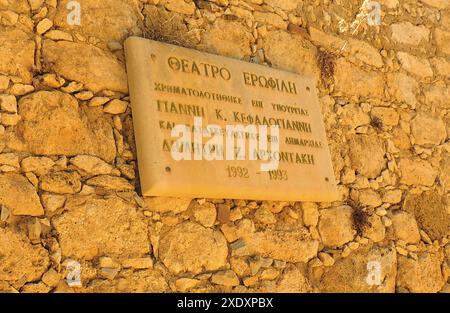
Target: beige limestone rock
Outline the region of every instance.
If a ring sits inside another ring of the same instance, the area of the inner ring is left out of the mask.
[[[0,263],[0,281],[5,281],[18,288],[27,282],[37,281],[47,270],[49,262],[48,252],[40,245],[32,245],[26,237],[22,234],[6,228],[0,228],[0,253],[2,260]]]
[[[139,257],[149,253],[149,249],[147,229],[147,224],[141,215],[137,212],[136,207],[128,203],[115,195],[107,199],[100,199],[93,197],[76,197],[71,201],[67,201],[64,207],[65,211],[60,215],[52,218],[52,223],[57,231],[63,257],[72,257],[80,260],[84,259],[89,260],[93,259],[96,255],[108,255],[112,257],[118,257],[127,258]],[[77,228],[72,226],[78,224]]]
[[[418,226],[414,216],[406,212],[400,212],[395,214],[391,218],[393,227],[395,235],[398,240],[402,240],[407,243],[418,243],[421,239]]]
[[[62,194],[71,194],[79,192],[81,189],[80,175],[76,172],[67,172],[52,172],[46,175],[41,178],[40,187],[43,190],[50,192]]]
[[[385,151],[384,144],[381,138],[365,135],[357,135],[352,138],[349,144],[350,149],[349,154],[351,161],[352,167],[360,173],[368,178],[372,178],[377,177],[386,166]]]
[[[200,280],[196,279],[186,278],[181,278],[176,280],[175,285],[177,291],[184,292],[188,291],[194,288],[200,284]]]
[[[371,115],[378,118],[382,121],[383,125],[389,126],[393,126],[398,125],[399,119],[399,115],[396,111],[395,109],[387,107],[374,107],[371,111]]]
[[[264,0],[264,4],[265,3],[273,7],[278,7],[283,10],[287,11],[291,11],[296,9],[297,7],[301,2],[300,0]]]
[[[205,227],[212,227],[215,223],[217,215],[217,212],[215,207],[214,204],[210,203],[211,202],[207,202],[203,204],[194,205],[192,209],[193,211],[193,215],[196,221]]]
[[[276,13],[255,11],[253,14],[254,17],[257,22],[263,24],[267,24],[280,29],[285,29],[287,28],[287,24],[280,15],[274,14]]]
[[[98,92],[106,89],[121,92],[127,92],[127,80],[124,65],[117,60],[114,55],[104,50],[102,50],[94,46],[82,43],[77,43],[65,41],[57,41],[45,40],[43,44],[43,56],[50,65],[51,69],[60,75],[68,79],[74,80],[82,83],[93,92]],[[64,55],[59,52],[64,50]]]
[[[340,58],[336,61],[334,81],[335,79],[335,90],[349,96],[357,96],[371,98],[382,98],[384,94],[384,82],[383,75],[374,71],[366,71],[347,61],[343,58]]]
[[[225,271],[220,271],[213,274],[211,278],[211,282],[215,284],[232,287],[235,286],[239,285],[239,280],[237,276],[233,271],[229,270],[223,270]]]
[[[8,95],[4,94],[6,95],[0,95],[0,110],[3,111],[11,113],[17,113],[17,102],[16,98],[12,95]]]
[[[5,206],[10,209],[13,215],[22,215],[39,216],[45,214],[36,191],[26,178],[18,174],[10,173],[8,174],[0,174],[0,204]]]
[[[426,89],[424,91],[425,100],[427,104],[438,107],[444,109],[450,106],[450,91],[443,82],[435,82],[437,83],[433,84]],[[444,74],[449,77],[450,77],[450,74]]]
[[[71,161],[69,162],[76,167],[89,175],[93,175],[110,174],[113,168],[109,164],[97,157],[88,155],[79,155],[69,160]]]
[[[385,203],[395,204],[400,202],[402,198],[402,191],[398,189],[394,190],[389,190],[384,193],[382,197],[382,201]]]
[[[163,197],[145,197],[144,200],[150,211],[165,213],[167,212],[171,212],[175,214],[180,213],[187,210],[192,200],[193,199],[185,198]]]
[[[293,35],[282,31],[273,31],[268,34],[264,41],[263,46],[267,60],[274,66],[281,69],[294,72],[303,75],[311,77],[316,81],[320,78],[320,71],[316,63],[316,59],[317,49],[307,41],[298,36]]]
[[[27,0],[3,0],[1,1],[0,2],[0,10],[11,10],[18,13],[28,13],[30,9],[29,4]]]
[[[402,22],[396,23],[390,26],[392,33],[392,38],[395,42],[414,46],[418,46],[422,41],[426,42],[430,40],[429,39],[430,31],[424,25],[416,26],[409,22]]]
[[[449,7],[450,3],[450,1],[448,0],[420,0],[420,2],[424,3],[430,6],[440,9],[444,9]]]
[[[152,269],[148,269],[144,270],[136,271],[129,270],[125,271],[121,271],[120,276],[113,280],[96,279],[91,282],[87,290],[88,292],[97,293],[160,293],[169,291],[168,283],[162,274],[161,271]]]
[[[41,195],[42,202],[45,208],[49,212],[53,212],[63,207],[66,200],[66,198],[64,195],[54,194],[45,193]]]
[[[382,201],[380,195],[375,191],[371,189],[364,189],[360,191],[359,196],[359,202],[364,205],[366,206],[373,207],[377,207],[381,205]]]
[[[71,34],[60,30],[50,30],[44,34],[44,37],[55,41],[62,40],[69,41],[73,41],[73,38]]]
[[[384,65],[382,58],[378,50],[366,42],[354,39],[350,39],[348,43],[349,54],[365,63],[375,67],[380,68]]]
[[[22,169],[25,172],[32,172],[39,176],[44,175],[49,172],[49,171],[55,164],[55,162],[51,159],[47,157],[28,157],[23,159],[21,163]]]
[[[134,186],[128,182],[125,178],[108,175],[100,175],[89,179],[86,183],[87,184],[92,186],[101,187],[114,190],[134,190]]]
[[[56,287],[61,279],[61,275],[52,268],[51,268],[42,276],[42,280],[47,286],[52,287]]]
[[[431,77],[433,76],[433,72],[430,64],[428,60],[424,59],[420,59],[410,54],[403,52],[398,52],[397,57],[400,62],[402,66],[406,71],[410,73],[418,76],[422,78]]]
[[[236,58],[241,59],[245,56],[251,54],[250,46],[250,42],[252,39],[251,33],[240,23],[232,21],[217,20],[210,29],[204,32],[202,36],[202,40],[201,49],[209,52]]]
[[[441,264],[443,257],[442,252],[434,253],[423,252],[418,254],[418,259],[416,260],[403,256],[399,256],[398,261],[398,265],[397,286],[405,288],[411,292],[420,293],[430,293],[439,291],[445,284],[441,269]]]
[[[306,228],[297,227],[291,230],[269,229],[255,233],[250,224],[248,226],[246,222],[242,222],[238,231],[238,237],[240,237],[237,247],[233,253],[247,255],[257,255],[290,262],[306,262],[315,256],[318,250],[319,242],[313,239]],[[241,242],[241,247],[238,246]]]
[[[114,114],[120,114],[125,112],[128,106],[128,102],[119,100],[117,99],[115,99],[111,101],[104,106],[103,110],[105,113]]]
[[[48,31],[53,25],[53,23],[50,19],[46,18],[45,18],[39,22],[36,27],[36,30],[37,34],[41,35]]]
[[[159,255],[161,260],[170,271],[176,274],[184,272],[190,272],[194,274],[198,274],[204,271],[210,271],[217,270],[225,266],[228,253],[226,241],[222,234],[217,231],[205,228],[197,223],[189,222],[184,222],[167,231],[166,233],[162,234],[159,243]]]
[[[352,217],[352,208],[348,206],[342,206],[334,208],[322,210],[320,212],[320,217],[319,221],[318,228],[323,244],[328,247],[333,247],[340,246],[354,239],[356,232],[353,228]]]
[[[187,2],[183,0],[167,0],[164,7],[170,11],[173,11],[182,14],[190,15],[194,13],[196,7],[194,3],[195,2]]]
[[[29,34],[20,29],[0,26],[0,42],[2,43],[0,46],[0,73],[19,77],[26,83],[30,83],[32,79],[32,74],[31,72],[34,66],[35,43]],[[10,39],[14,38],[14,40]]]
[[[81,8],[81,21],[80,25],[69,25],[67,22],[67,5],[70,0],[61,0],[58,4],[55,19],[55,25],[59,28],[68,32],[75,31],[82,33],[85,37],[94,37],[104,42],[115,41],[122,41],[130,34],[139,34],[139,10],[138,3],[134,1],[122,0],[102,0],[101,2],[94,0],[78,0]]]
[[[302,203],[303,221],[306,227],[307,226],[313,226],[313,227],[317,226],[319,218],[319,211],[317,207],[317,204],[312,202],[304,202]]]
[[[424,145],[429,144],[438,145],[444,141],[447,138],[446,127],[441,118],[420,114],[411,121],[411,132],[414,138],[415,143],[420,145]]]
[[[450,215],[448,209],[448,201],[446,198],[433,191],[429,191],[418,195],[412,194],[408,194],[403,205],[404,209],[414,215],[418,223],[423,230],[425,230],[432,240],[438,240],[449,235],[450,225]]]
[[[418,84],[416,80],[406,74],[402,73],[389,73],[387,76],[387,85],[389,94],[393,97],[393,99],[399,102],[405,102],[411,105],[415,105],[417,101],[416,97],[416,93],[418,88]]]
[[[94,108],[79,107],[76,99],[69,95],[59,92],[40,91],[19,99],[19,113],[22,118],[16,130],[15,135],[9,138],[10,145],[18,149],[42,155],[51,155],[60,154],[70,156],[80,154],[88,154],[97,156],[107,161],[112,161],[116,154],[116,150],[111,126],[107,118]]]
[[[449,43],[450,39],[450,32],[442,30],[443,29],[436,28],[434,34],[435,39],[437,47],[439,52],[443,54],[450,55],[450,47]]]
[[[386,230],[384,225],[380,216],[373,214],[373,215],[369,217],[370,226],[366,228],[363,229],[363,236],[370,239],[374,242],[379,242],[383,241],[386,235]]]
[[[353,252],[345,258],[337,260],[334,265],[328,268],[322,276],[319,283],[319,287],[322,292],[394,292],[396,285],[397,261],[395,247],[391,244],[384,247],[367,245]],[[382,270],[380,280],[382,285],[370,284],[366,281],[369,275],[368,270],[368,262],[379,262]]]
[[[281,278],[275,283],[271,282],[256,289],[261,292],[273,292],[296,293],[305,293],[312,292],[313,288],[311,283],[307,277],[307,275],[304,270],[297,266],[293,265],[289,265],[283,273]]]
[[[398,164],[401,174],[401,182],[407,185],[417,185],[432,186],[434,183],[437,175],[437,171],[427,162],[423,160],[416,158],[401,158]]]

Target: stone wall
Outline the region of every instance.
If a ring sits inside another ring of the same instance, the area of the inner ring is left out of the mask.
[[[450,131],[450,5],[448,0],[380,0],[382,26],[369,26],[365,18],[363,0],[78,0],[81,10],[81,25],[69,25],[67,17],[74,9],[67,10],[68,0],[0,0],[0,291],[27,292],[134,292],[216,291],[333,292],[430,292],[449,291],[450,247],[449,243]],[[185,199],[143,198],[139,196],[135,149],[122,42],[130,35],[137,35],[312,76],[316,79],[341,199],[334,203],[299,203],[209,199]],[[82,287],[69,287],[64,278],[71,275],[73,261],[80,264]]]

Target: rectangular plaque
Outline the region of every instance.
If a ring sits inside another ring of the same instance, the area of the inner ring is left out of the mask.
[[[338,198],[330,155],[314,82],[309,78],[263,66],[131,36],[126,42],[126,59],[138,161],[142,192],[146,196],[161,196],[293,201],[333,201]],[[267,138],[267,148],[249,144],[251,138]],[[191,159],[175,160],[173,150],[191,155]],[[172,130],[186,125],[184,129],[192,133],[172,135]],[[274,137],[269,126],[278,126],[279,135]],[[268,171],[261,166],[269,163],[279,165]],[[246,140],[245,149],[239,149],[238,138]],[[234,149],[226,144],[228,140],[235,143]],[[268,126],[267,133],[260,132],[261,127]],[[207,146],[211,154],[203,154]],[[224,140],[220,144],[219,133]],[[216,155],[216,159],[210,161],[212,155]]]

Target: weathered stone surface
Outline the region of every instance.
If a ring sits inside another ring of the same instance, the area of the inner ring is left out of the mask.
[[[289,231],[281,230],[269,230],[253,233],[245,234],[242,238],[249,255],[258,255],[288,262],[306,262],[312,258],[317,254],[319,243],[317,240],[313,240],[309,232],[304,228],[297,228]]]
[[[446,126],[443,121],[439,118],[426,115],[418,114],[411,122],[411,132],[414,138],[415,143],[420,145],[424,145],[429,144],[438,145],[442,143],[447,137]]]
[[[369,44],[363,41],[352,39],[350,39],[348,45],[349,54],[367,64],[371,65],[375,67],[380,68],[384,65],[382,58],[378,50]]]
[[[432,191],[426,192],[419,195],[409,194],[406,197],[403,205],[404,209],[413,214],[421,228],[429,235],[432,240],[438,240],[446,236],[448,236],[450,228],[450,215],[447,208],[448,204],[446,198]]]
[[[371,115],[380,119],[383,125],[390,126],[394,126],[398,124],[399,120],[399,115],[396,111],[395,109],[386,107],[374,107],[371,111]]]
[[[335,208],[327,209],[320,211],[320,217],[319,221],[318,228],[323,244],[328,247],[333,247],[340,246],[352,240],[357,232],[353,229],[352,218],[352,208],[348,206],[342,206]]]
[[[386,233],[386,230],[384,224],[383,224],[381,219],[378,215],[374,214],[373,215],[369,217],[370,226],[367,227],[363,229],[363,236],[370,239],[374,242],[378,242],[382,241],[385,237]]]
[[[12,95],[0,95],[0,110],[5,111],[11,113],[17,113],[17,102],[16,98]]]
[[[215,284],[226,286],[230,287],[239,285],[239,280],[237,276],[233,271],[229,270],[223,270],[225,271],[220,271],[213,274],[211,278],[211,282]]]
[[[186,2],[182,0],[167,0],[165,4],[166,9],[182,14],[190,15],[194,13],[195,11],[196,6],[195,6],[194,2]]]
[[[18,288],[27,282],[39,280],[41,276],[45,273],[49,264],[48,252],[40,245],[32,245],[26,236],[20,233],[15,232],[7,228],[0,228],[0,281],[5,281]]]
[[[201,49],[209,52],[236,58],[241,59],[245,56],[251,54],[250,46],[250,42],[252,38],[251,33],[240,23],[232,21],[217,20],[210,29],[203,33]]]
[[[145,270],[133,271],[129,270],[125,271],[121,271],[120,276],[112,281],[108,280],[100,280],[96,279],[89,284],[88,291],[96,293],[160,293],[170,290],[166,280],[160,271],[152,269],[147,269]]]
[[[402,73],[389,73],[387,76],[387,83],[388,91],[392,98],[396,101],[401,102],[405,102],[411,105],[415,105],[417,101],[416,97],[416,93],[418,88],[418,84],[416,80],[406,74]]]
[[[55,162],[51,159],[47,157],[28,157],[23,159],[21,163],[22,169],[25,172],[33,172],[37,175],[42,176],[40,175],[45,175],[55,164]]]
[[[444,109],[450,106],[450,91],[443,82],[436,82],[436,83],[432,85],[428,88],[424,90],[425,100],[427,104],[440,108]],[[450,77],[450,73],[448,73],[447,76]]]
[[[100,175],[95,177],[94,177],[85,182],[87,183],[86,184],[98,187],[102,187],[104,188],[122,191],[127,190],[134,190],[134,186],[128,182],[125,178],[108,175]]]
[[[0,10],[11,10],[18,13],[28,13],[30,10],[29,2],[26,0],[3,0],[1,1],[0,2]]]
[[[9,138],[9,145],[21,150],[43,155],[56,155],[60,154],[69,156],[81,154],[88,154],[97,156],[107,161],[112,161],[115,157],[116,151],[112,128],[106,117],[102,116],[100,111],[93,108],[80,107],[74,97],[60,92],[39,91],[24,97],[19,101],[19,113],[22,118],[17,127],[15,136]]]
[[[304,40],[299,36],[292,35],[288,33],[279,31],[270,32],[264,40],[264,49],[267,60],[274,66],[281,69],[294,72],[314,78],[316,81],[319,79],[320,73],[319,69],[316,64],[316,56],[317,52],[315,47],[308,42]]]
[[[428,5],[439,9],[443,9],[448,8],[450,4],[449,0],[421,0],[419,1]]]
[[[119,100],[120,99],[114,99],[104,106],[103,110],[105,113],[114,114],[120,114],[125,112],[128,106],[128,102]]]
[[[55,25],[66,31],[75,30],[87,37],[94,37],[105,42],[114,41],[120,41],[125,39],[129,34],[138,33],[139,9],[135,1],[123,0],[106,0],[99,2],[95,0],[79,0],[82,13],[80,25],[69,25],[67,22],[67,3],[71,0],[63,0],[58,2],[57,12],[55,18]]]
[[[226,240],[220,232],[202,227],[201,225],[191,222],[184,222],[167,231],[166,233],[162,234],[159,243],[159,255],[161,260],[164,264],[171,272],[176,273],[188,272],[196,274],[206,271],[210,271],[217,270],[225,266],[228,250]]]
[[[5,206],[10,209],[13,215],[27,215],[36,216],[43,215],[44,212],[35,188],[30,183],[26,178],[18,174],[8,173],[10,174],[0,174],[0,204]]]
[[[439,52],[448,55],[450,55],[450,47],[449,43],[450,39],[450,32],[442,30],[443,29],[436,28],[434,34],[436,42],[437,47]]]
[[[341,58],[336,61],[336,72],[334,77],[335,81],[335,87],[336,91],[349,96],[357,96],[371,98],[382,98],[384,93],[384,81],[383,77],[380,73],[373,71],[366,71],[349,62],[342,58]]]
[[[398,261],[398,265],[397,286],[407,289],[411,292],[420,293],[431,293],[439,291],[444,286],[445,282],[441,269],[441,264],[443,257],[442,252],[434,253],[423,252],[418,254],[418,259],[416,260],[403,256],[399,256]]]
[[[408,45],[417,46],[423,41],[425,42],[429,40],[430,31],[426,27],[422,25],[420,26],[416,26],[409,22],[401,22],[399,23],[391,24],[392,38],[395,42]]]
[[[254,17],[257,22],[263,24],[267,24],[280,29],[285,29],[287,28],[287,24],[280,15],[274,13],[268,12],[255,11],[253,14]]]
[[[292,293],[305,293],[312,292],[313,288],[311,284],[306,275],[305,271],[298,267],[294,265],[289,265],[283,273],[281,278],[276,282],[270,282],[257,289],[257,291],[262,292],[269,292]]]
[[[401,174],[401,182],[407,185],[417,185],[432,186],[434,183],[437,175],[437,171],[427,162],[423,160],[416,158],[402,158],[399,162],[399,167]]]
[[[0,26],[0,42],[2,43],[0,46],[0,73],[21,77],[24,83],[31,83],[32,77],[32,71],[34,67],[34,62],[35,44],[30,35],[19,29]],[[10,39],[14,38],[14,40]]]
[[[357,135],[352,138],[349,144],[350,149],[349,154],[352,166],[355,169],[361,174],[369,178],[377,177],[386,166],[384,143],[380,138],[374,136],[362,135]]]
[[[391,218],[394,231],[395,235],[397,239],[405,241],[407,243],[416,243],[420,241],[420,235],[416,220],[415,221],[414,216],[406,212],[399,212],[394,214]]]
[[[410,73],[418,76],[422,78],[431,77],[433,76],[433,72],[430,63],[425,59],[419,59],[419,58],[404,52],[398,52],[397,57],[400,62],[402,66],[406,71]]]
[[[77,197],[70,201],[67,201],[64,208],[64,213],[52,219],[52,223],[57,231],[62,251],[63,257],[73,257],[80,260],[83,259],[90,260],[99,255],[107,255],[113,257],[119,257],[126,258],[139,257],[149,253],[149,248],[147,230],[147,224],[136,210],[136,207],[128,203],[115,195],[107,199],[99,199],[92,197],[85,198],[81,197]]]
[[[215,206],[211,203],[207,202],[201,205],[200,204],[196,205],[192,208],[195,220],[201,224],[206,227],[212,227],[216,221],[217,213]]]
[[[43,44],[43,55],[49,67],[65,78],[77,81],[82,83],[93,92],[98,92],[106,89],[121,92],[127,92],[127,79],[124,66],[111,54],[94,46],[86,44],[63,41],[57,41],[45,40]],[[64,55],[59,52],[64,50]]]
[[[81,189],[80,175],[76,172],[52,172],[42,177],[40,184],[40,189],[50,192],[64,194],[70,194],[79,192]]]
[[[110,174],[112,170],[112,166],[100,159],[100,158],[88,155],[78,155],[70,160],[71,165],[72,164],[82,171],[89,175],[93,175]]]
[[[161,6],[146,5],[142,12],[145,17],[145,25],[148,38],[151,38],[160,41],[171,43],[182,46],[189,47],[195,46],[199,42],[195,31],[190,31],[184,21],[184,15],[176,12],[168,11],[163,7]]]
[[[164,212],[180,213],[187,210],[192,200],[193,199],[185,198],[161,197],[145,197],[144,200],[149,210],[157,212],[166,213]]]
[[[362,247],[345,258],[337,260],[333,266],[327,268],[320,280],[319,285],[320,290],[324,292],[390,292],[394,292],[395,288],[397,268],[397,261],[395,248],[392,244],[385,247],[367,245]],[[380,262],[381,268],[381,278],[380,276],[381,285],[371,284],[367,283],[368,273],[368,262]]]
[[[266,0],[263,2],[271,6],[280,8],[287,11],[291,11],[296,9],[297,7],[301,2],[300,0]]]

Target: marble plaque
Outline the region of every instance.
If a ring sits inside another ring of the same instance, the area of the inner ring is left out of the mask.
[[[127,68],[140,178],[142,193],[146,196],[160,196],[290,201],[334,201],[338,197],[328,145],[314,81],[310,78],[260,65],[131,36],[125,43]]]

